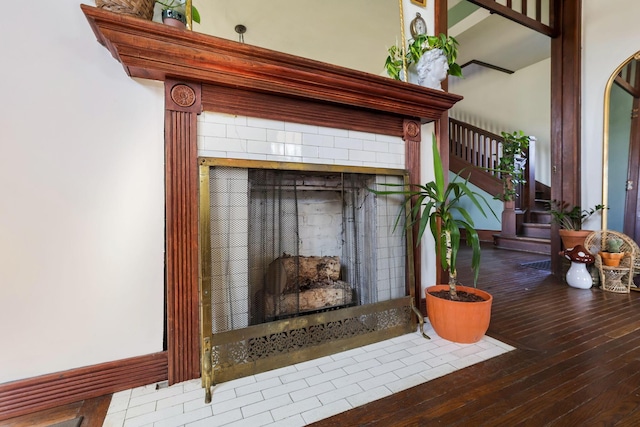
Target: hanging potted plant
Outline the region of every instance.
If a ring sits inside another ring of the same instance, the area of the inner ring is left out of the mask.
[[[186,24],[185,4],[185,0],[156,0],[156,2],[162,6],[162,19],[164,24],[180,28],[184,28]],[[191,10],[192,21],[200,24],[200,15],[196,7],[192,5]]]
[[[443,34],[436,36],[429,36],[425,34],[419,34],[409,43],[405,57],[407,67],[409,71],[410,81],[428,87],[439,89],[440,81],[445,78],[447,74],[458,77],[462,77],[462,69],[456,62],[458,42],[454,37],[448,37]],[[385,62],[385,68],[389,76],[396,80],[403,80],[403,57],[402,48],[397,45],[393,45],[388,50],[388,56]],[[445,74],[436,78],[437,84],[432,76],[441,72]],[[442,58],[442,63],[438,64],[439,58]]]
[[[561,202],[554,199],[550,211],[553,223],[558,224],[561,228],[559,232],[561,238],[565,249],[570,249],[580,245],[584,245],[585,237],[592,231],[588,230],[582,230],[582,226],[583,222],[594,214],[601,211],[606,208],[603,204],[599,204],[589,209],[582,209],[577,205],[572,207],[566,202]]]
[[[445,186],[444,171],[434,135],[432,144],[435,180],[422,185],[414,184],[407,189],[393,191],[373,191],[379,194],[401,194],[408,200],[414,198],[415,202],[409,214],[408,228],[418,224],[418,245],[426,228],[429,227],[436,243],[436,252],[441,262],[441,266],[449,275],[448,284],[431,286],[426,289],[427,313],[430,323],[439,336],[448,340],[461,343],[471,343],[479,341],[486,332],[490,321],[492,298],[490,294],[475,287],[479,273],[480,259],[480,241],[472,219],[467,211],[459,205],[459,201],[466,197],[485,215],[481,202],[496,216],[485,198],[469,189],[468,180],[462,180],[459,174]],[[472,247],[472,267],[474,274],[474,287],[461,286],[457,282],[457,256],[460,246],[460,228],[465,230],[467,244]]]

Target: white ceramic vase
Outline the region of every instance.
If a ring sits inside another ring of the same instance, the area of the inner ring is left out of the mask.
[[[566,278],[567,284],[575,288],[584,289],[590,289],[593,284],[593,280],[589,272],[585,263],[577,262],[572,261],[569,270],[567,271]]]

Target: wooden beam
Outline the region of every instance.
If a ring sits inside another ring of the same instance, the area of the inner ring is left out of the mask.
[[[571,205],[581,205],[580,135],[581,63],[581,0],[566,0],[558,3],[557,9],[553,12],[562,29],[561,36],[551,39],[551,183],[551,200],[564,201]],[[558,227],[555,223],[551,229],[551,256],[553,274],[562,275],[562,258],[557,255],[561,248],[561,242],[558,235]]]
[[[470,65],[474,64],[487,68],[502,72],[508,74],[512,74],[515,72],[514,71],[504,68],[478,60],[471,60],[461,65],[461,68],[464,68]]]

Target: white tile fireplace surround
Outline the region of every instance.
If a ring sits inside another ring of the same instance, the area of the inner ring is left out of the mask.
[[[168,386],[155,384],[114,393],[104,424],[105,427],[179,427],[210,427],[221,426],[246,427],[269,426],[295,427],[306,425],[415,386],[515,349],[486,335],[476,344],[457,344],[439,338],[425,319],[425,332],[433,339],[427,340],[418,333],[411,333],[363,347],[219,384],[213,387],[212,403],[204,404],[204,392],[198,379]]]
[[[405,151],[403,138],[377,134],[324,127],[210,112],[203,112],[198,118],[198,156],[209,157],[319,164],[400,169],[405,169]]]
[[[160,427],[181,426],[302,426],[390,395],[510,351],[512,347],[486,336],[478,343],[468,345],[451,343],[438,337],[425,318],[425,332],[433,338],[426,341],[418,331],[365,346],[273,370],[217,384],[212,389],[212,403],[206,403],[199,378],[169,386],[152,384],[114,394],[104,425],[123,427],[146,426]],[[198,118],[198,156],[210,157],[404,169],[404,142],[400,138],[270,120],[206,112]]]

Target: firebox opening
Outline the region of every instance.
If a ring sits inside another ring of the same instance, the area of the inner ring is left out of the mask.
[[[211,167],[209,179],[210,194],[212,333],[222,332],[320,311],[373,303],[406,296],[406,249],[402,225],[393,227],[403,202],[401,198],[377,196],[369,190],[382,183],[403,184],[403,177],[364,173],[329,172],[226,167]]]
[[[375,194],[369,190],[385,184],[406,185],[408,178],[406,172],[392,169],[323,165],[277,163],[260,161],[202,158],[200,162],[201,330],[202,371],[205,384],[233,379],[288,365],[294,361],[308,360],[385,339],[415,330],[412,265],[406,261],[413,258],[412,248],[406,239],[405,224],[397,221],[404,205],[403,197]]]

